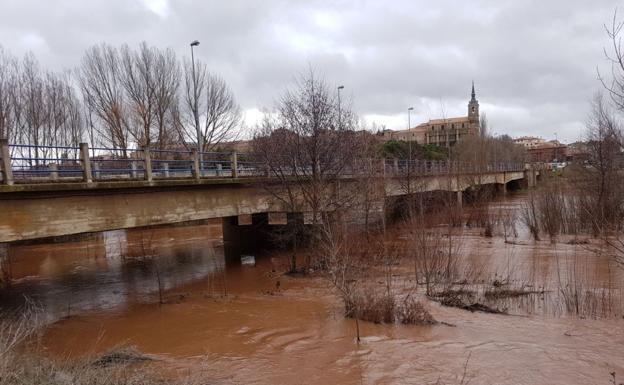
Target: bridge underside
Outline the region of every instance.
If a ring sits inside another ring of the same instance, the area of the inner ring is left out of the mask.
[[[10,191],[0,193],[0,243],[120,229],[177,223],[214,218],[234,217],[264,213],[276,213],[284,211],[269,192],[255,183],[238,181],[207,184],[180,183],[157,186],[116,185],[110,182],[105,186],[93,186],[88,189],[62,189],[58,185],[18,190],[17,185]],[[502,185],[526,177],[522,171],[475,176],[447,177],[435,176],[416,179],[409,186],[411,192],[441,191],[462,191],[471,186],[496,183]],[[386,179],[385,194],[388,197],[406,194],[405,183],[398,179]]]

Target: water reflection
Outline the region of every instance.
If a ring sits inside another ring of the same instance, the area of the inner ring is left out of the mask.
[[[91,235],[76,241],[59,243],[44,243],[32,245],[10,245],[7,251],[11,264],[12,284],[0,292],[3,309],[19,307],[27,296],[43,307],[44,312],[50,320],[85,311],[119,308],[130,302],[141,302],[154,301],[154,296],[160,289],[164,291],[223,272],[225,263],[219,231],[220,222],[204,225],[155,229],[118,230]]]

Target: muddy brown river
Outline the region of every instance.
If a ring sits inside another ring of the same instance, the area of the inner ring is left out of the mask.
[[[487,314],[443,306],[422,298],[439,325],[413,326],[360,322],[361,343],[356,342],[354,320],[344,318],[342,302],[326,279],[318,275],[294,277],[281,274],[286,266],[285,256],[276,251],[257,256],[255,267],[225,261],[219,220],[198,225],[109,232],[74,241],[9,246],[13,284],[1,292],[3,308],[18,307],[26,296],[37,302],[50,322],[42,338],[47,353],[56,358],[79,357],[126,344],[154,356],[181,372],[203,373],[210,384],[486,384],[610,384],[615,371],[617,382],[624,381],[624,327],[622,294],[624,277],[619,267],[592,251],[592,243],[564,236],[554,244],[548,240],[534,242],[520,224],[512,243],[506,243],[499,231],[491,238],[483,237],[481,229],[465,229],[460,232],[462,262],[486,283],[503,278],[520,287],[529,287],[539,293],[514,300],[503,300],[489,304],[505,310],[509,314]],[[409,281],[409,262],[396,267],[397,280]],[[496,205],[513,211],[523,197],[513,197]],[[580,297],[571,306],[568,295],[571,291]]]

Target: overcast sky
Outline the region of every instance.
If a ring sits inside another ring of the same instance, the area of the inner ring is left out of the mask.
[[[412,122],[416,123],[433,118],[465,115],[473,78],[482,110],[489,117],[492,132],[514,136],[535,135],[571,141],[581,138],[592,95],[601,88],[596,75],[596,67],[608,69],[602,49],[608,42],[602,26],[612,18],[617,1],[593,0],[380,1],[190,0],[0,0],[0,44],[17,56],[31,50],[45,66],[58,70],[75,67],[88,46],[102,42],[137,46],[142,40],[159,47],[172,47],[181,55],[189,55],[189,42],[195,38],[201,42],[195,54],[229,82],[246,114],[247,121],[252,124],[262,108],[270,107],[295,76],[311,65],[324,75],[330,85],[345,85],[344,96],[352,98],[354,110],[368,123],[384,124],[390,129],[403,129],[407,126],[406,108],[413,105]]]

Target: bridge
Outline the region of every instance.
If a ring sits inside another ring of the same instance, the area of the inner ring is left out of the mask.
[[[115,149],[91,147],[84,143],[77,147],[10,145],[5,139],[0,141],[0,243],[128,228],[169,224],[215,218],[225,218],[223,226],[251,224],[253,215],[263,214],[267,216],[269,224],[286,224],[285,209],[266,188],[279,183],[267,167],[246,154],[144,149]],[[402,161],[395,159],[369,160],[360,160],[365,167],[347,167],[338,180],[346,185],[364,179],[380,181],[385,198],[430,191],[456,191],[460,205],[463,191],[473,186],[492,184],[505,185],[520,182],[533,187],[539,172],[523,164],[489,164],[478,168],[474,165],[443,161]],[[294,174],[300,170],[289,170]]]

